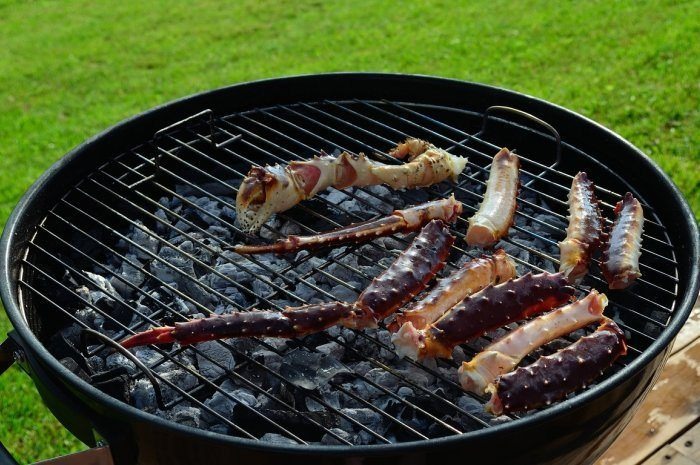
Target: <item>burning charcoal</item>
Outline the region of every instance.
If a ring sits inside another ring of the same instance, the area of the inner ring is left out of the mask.
[[[323,401],[332,408],[339,409],[341,408],[341,397],[339,392],[334,390],[330,391],[327,389],[323,396]],[[305,397],[305,405],[309,411],[326,411],[326,406],[316,401],[309,397]]]
[[[324,264],[326,261],[316,256],[308,257],[309,251],[303,250],[298,253],[294,259],[295,266],[294,271],[298,276],[302,276],[307,274]],[[319,275],[319,281],[321,278]]]
[[[284,444],[297,444],[299,443],[295,440],[279,434],[275,433],[265,433],[259,440],[264,441],[275,443]]]
[[[325,383],[331,378],[339,373],[348,371],[345,366],[333,358],[324,354],[304,351],[300,349],[289,354],[284,362],[280,368],[280,374],[287,379],[293,384],[299,387],[310,390],[314,389]]]
[[[252,286],[253,292],[257,295],[263,296],[267,296],[271,294],[273,289],[270,285],[261,280],[257,279],[252,282]]]
[[[358,298],[358,293],[344,285],[339,284],[331,288],[330,292],[337,300],[347,302],[353,302]],[[355,281],[351,281],[347,283],[350,287],[360,288],[360,284]]]
[[[327,329],[326,332],[328,336],[334,339],[341,336],[341,332],[342,328],[341,326],[335,326]]]
[[[458,398],[456,403],[459,408],[467,412],[474,414],[480,414],[484,412],[484,406],[479,401],[468,395],[463,395]]]
[[[129,253],[130,253],[136,256],[141,260],[147,261],[154,257],[147,252],[155,254],[158,249],[159,242],[154,233],[151,232],[141,221],[137,221],[135,226],[131,227],[128,236],[132,241],[140,247],[130,243],[128,246]]]
[[[157,403],[155,393],[151,382],[145,378],[139,378],[133,385],[129,393],[130,398],[134,406],[138,409],[148,411],[154,411],[157,407]]]
[[[102,298],[106,294],[107,297],[115,297],[119,296],[111,282],[99,274],[91,273],[87,271],[82,272],[91,280],[88,284],[89,287],[95,287],[101,291],[96,293],[90,293],[91,296],[89,300],[91,303],[95,303]]]
[[[397,395],[398,395],[402,398],[407,398],[414,395],[414,390],[407,386],[401,386],[397,391]]]
[[[109,355],[105,360],[107,369],[113,369],[119,367],[123,367],[127,370],[129,374],[135,374],[140,371],[133,363],[123,355],[120,353],[116,352]]]
[[[282,352],[286,350],[289,347],[289,343],[294,341],[279,338],[275,338],[272,337],[268,338],[261,338],[264,344],[271,347],[273,351]]]
[[[231,419],[233,412],[233,407],[235,406],[236,402],[218,390],[212,397],[205,401],[205,405],[226,419]],[[219,419],[208,411],[203,411],[201,419],[210,424],[218,423]],[[225,380],[222,385],[222,389],[227,390],[232,389],[233,385],[230,380]],[[228,389],[224,388],[225,384]]]
[[[413,365],[409,365],[405,370],[399,370],[409,381],[418,386],[426,388],[431,385],[434,381],[434,377],[426,372],[422,369]]]
[[[354,341],[355,340],[357,336],[354,330],[347,328],[342,328],[341,331],[341,335],[344,340],[349,343]]]
[[[366,408],[347,408],[342,410],[344,414],[363,425],[375,431],[383,430],[383,423],[381,415],[372,409]],[[341,428],[348,430],[354,429],[356,427],[351,422],[344,418],[341,418],[340,422]]]
[[[317,346],[316,350],[322,353],[330,356],[339,361],[343,356],[345,352],[345,348],[341,345],[336,342],[331,341],[325,344]]]
[[[327,193],[322,195],[329,203],[333,205],[337,205],[346,200],[350,198],[346,193],[340,190],[333,188],[331,188]]]
[[[112,276],[109,281],[117,292],[121,295],[126,296],[130,296],[134,294],[135,288],[139,288],[145,279],[145,275],[141,270],[143,266],[136,256],[131,254],[127,254],[126,257],[129,261],[122,262],[121,267],[117,273],[121,279],[117,278],[116,276]]]
[[[382,238],[381,242],[385,249],[389,250],[402,251],[407,247],[406,242],[397,239],[392,236],[389,236]]]
[[[189,372],[178,368],[169,371],[162,374],[163,379],[168,381],[178,388],[184,391],[188,391],[197,386],[197,378]],[[180,393],[175,389],[163,382],[161,385],[161,389],[165,403],[172,402],[180,397]]]
[[[299,299],[306,301],[310,301],[317,295],[317,291],[311,286],[315,286],[316,282],[314,278],[310,277],[305,280],[305,282],[300,282],[296,285],[295,289],[295,293]]]
[[[133,350],[133,354],[145,365],[150,368],[154,367],[163,360],[163,356],[158,352],[148,347],[138,347]]]
[[[367,445],[375,443],[377,439],[370,433],[364,430],[360,430],[354,437],[352,442],[356,445]]]
[[[205,213],[198,209],[194,210],[201,220],[210,225],[217,224],[219,223],[217,218],[218,218],[221,212],[221,208],[219,202],[215,200],[212,200],[206,197],[194,198],[193,204],[194,203],[208,213]]]
[[[351,382],[343,383],[341,388],[355,395],[355,398],[348,395],[345,399],[345,405],[352,407],[362,407],[363,403],[356,399],[371,400],[381,394],[381,391],[361,379],[356,379]]]
[[[392,392],[397,390],[401,380],[391,373],[380,368],[375,368],[366,373],[366,377],[377,384],[381,386],[386,388]]]
[[[97,373],[101,372],[105,370],[105,362],[103,358],[97,355],[93,355],[87,359],[87,363],[89,368],[92,373]]]
[[[380,348],[380,352],[379,355],[382,360],[392,360],[398,358],[397,354],[393,351],[393,344],[391,341],[391,332],[382,329],[377,332],[377,340],[389,349],[383,348],[385,347]]]
[[[159,279],[166,282],[180,282],[194,276],[193,262],[178,250],[170,247],[163,247],[158,254],[161,260],[154,259],[151,263],[151,272]]]
[[[234,389],[231,394],[238,403],[245,405],[249,407],[255,407],[257,403],[257,400],[254,394],[249,390],[245,388]]]
[[[171,229],[167,226],[171,223],[167,213],[162,209],[160,208],[155,211],[154,215],[162,221],[155,222],[155,230],[160,234],[166,233]]]
[[[225,418],[229,419],[233,418],[234,408],[237,404],[241,403],[249,407],[253,407],[257,404],[257,400],[255,396],[250,390],[243,388],[238,388],[232,381],[227,379],[220,385],[220,389],[215,392],[212,397],[204,402],[207,406]],[[208,412],[203,412],[203,420],[211,424],[219,421],[214,415]]]
[[[231,238],[231,231],[223,226],[212,225],[207,228],[207,232],[216,238],[225,243],[230,242]]]
[[[394,412],[398,412],[404,404],[398,400],[391,396],[385,395],[378,398],[373,401],[373,405],[382,411],[389,413]]]
[[[277,353],[266,349],[262,349],[254,352],[251,354],[254,359],[262,364],[267,367],[275,371],[279,370],[282,363],[282,357]]]
[[[247,307],[249,304],[245,297],[238,288],[232,286],[228,286],[223,290],[223,294],[231,300],[241,307]],[[230,309],[227,313],[234,311],[234,307],[229,305]]]
[[[330,434],[326,432],[321,439],[321,444],[328,445],[341,445],[346,443],[340,441]],[[353,435],[345,430],[340,428],[332,428],[331,430],[334,434],[343,439],[351,443],[353,439]]]
[[[470,358],[465,353],[463,348],[459,346],[455,346],[453,350],[452,357],[453,360],[456,364],[461,366],[461,363],[465,361]]]
[[[220,219],[224,220],[231,224],[235,224],[236,218],[236,213],[235,209],[229,208],[230,207],[224,205],[222,208],[220,215]],[[235,201],[231,203],[234,205]]]
[[[235,367],[236,363],[231,351],[219,342],[215,341],[200,342],[196,346],[197,350],[196,357],[198,367],[201,374],[208,379],[212,380],[224,375],[228,371],[232,371]]]
[[[202,410],[199,408],[191,406],[188,402],[182,402],[182,403],[175,405],[172,409],[167,412],[165,417],[179,424],[196,428],[201,428],[201,422]]]

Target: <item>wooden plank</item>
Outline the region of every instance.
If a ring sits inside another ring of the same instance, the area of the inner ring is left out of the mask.
[[[697,463],[681,454],[676,450],[670,446],[666,446],[660,450],[640,465],[698,465]]]
[[[682,435],[670,445],[677,451],[681,454],[696,462],[700,463],[700,421],[696,425]]]
[[[671,353],[673,354],[681,350],[693,341],[700,338],[700,298],[698,298],[692,311],[687,321],[675,339],[674,346]]]
[[[700,415],[700,339],[696,339],[691,345],[670,357],[657,383],[653,388],[628,426],[607,452],[602,456],[596,465],[638,464],[695,422]]]

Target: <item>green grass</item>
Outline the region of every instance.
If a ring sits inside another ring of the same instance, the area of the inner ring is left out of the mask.
[[[33,2],[0,0],[0,220],[2,225],[23,192],[46,168],[79,142],[126,117],[181,96],[242,81],[292,74],[350,70],[424,73],[488,83],[535,95],[582,113],[624,136],[656,160],[680,187],[700,219],[699,127],[700,47],[699,2],[549,2],[541,1],[407,2],[363,1],[349,2],[240,0],[226,7],[219,2],[141,2],[132,0],[116,2]],[[15,369],[0,377],[0,437],[22,461],[31,461],[82,448],[43,409],[28,378]],[[0,330],[10,328],[2,315]]]

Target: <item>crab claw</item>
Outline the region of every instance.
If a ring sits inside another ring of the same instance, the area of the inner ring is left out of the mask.
[[[253,167],[241,183],[237,197],[237,201],[241,206],[243,208],[247,208],[252,204],[261,204],[265,202],[266,198],[265,185],[273,181],[272,176],[264,169],[260,167]]]

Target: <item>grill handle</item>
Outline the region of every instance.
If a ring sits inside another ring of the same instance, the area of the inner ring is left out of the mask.
[[[561,138],[559,133],[552,125],[541,119],[527,112],[512,107],[496,105],[487,108],[483,115],[482,126],[479,132],[480,134],[485,131],[488,120],[492,113],[497,112],[512,113],[546,128],[554,137],[556,142],[556,162],[550,167],[555,167],[561,162]]]
[[[2,375],[6,370],[10,368],[17,359],[19,354],[21,354],[21,349],[9,336],[0,346],[0,375]],[[0,441],[0,465],[18,465],[18,463]]]

